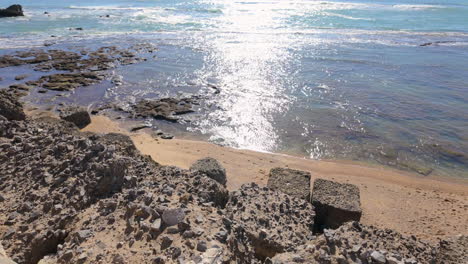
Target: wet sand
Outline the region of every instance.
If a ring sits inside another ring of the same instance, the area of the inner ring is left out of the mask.
[[[425,177],[405,172],[346,161],[319,161],[278,154],[266,153],[228,148],[205,142],[181,139],[164,140],[152,137],[148,128],[132,134],[126,125],[120,124],[104,116],[92,116],[92,123],[82,130],[99,133],[106,133],[115,132],[129,135],[133,140],[137,148],[144,154],[149,155],[160,164],[177,166],[188,169],[192,163],[198,159],[208,156],[215,158],[223,164],[227,171],[228,181],[227,185],[230,190],[238,189],[243,183],[254,182],[264,186],[267,182],[270,169],[276,167],[287,167],[311,172],[312,179],[319,178],[329,179],[341,182],[354,184],[360,187],[363,213],[362,222],[383,228],[391,228],[408,235],[413,234],[423,239],[435,241],[439,238],[446,238],[460,234],[468,234],[468,181],[461,179],[445,179],[433,177]]]

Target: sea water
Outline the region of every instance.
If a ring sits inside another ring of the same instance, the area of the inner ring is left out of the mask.
[[[223,0],[141,0],[137,1],[111,0],[86,1],[56,0],[22,0],[25,17],[0,19],[0,52],[40,47],[49,42],[59,47],[69,45],[78,46],[127,45],[131,43],[151,43],[158,47],[154,59],[135,65],[121,67],[113,73],[122,79],[122,86],[79,90],[71,99],[86,105],[101,101],[132,102],[142,98],[154,98],[181,93],[210,93],[210,86],[216,86],[221,93],[206,96],[204,106],[175,129],[190,132],[217,143],[234,147],[262,151],[289,153],[316,159],[345,159],[380,163],[414,171],[452,176],[468,177],[468,0],[336,1],[313,1],[273,0],[245,1]],[[10,69],[0,69],[0,75],[5,77],[0,86],[8,85]],[[1,5],[5,7],[18,1],[2,0]],[[170,125],[159,121],[158,126]]]

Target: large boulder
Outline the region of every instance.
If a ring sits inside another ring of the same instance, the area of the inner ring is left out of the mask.
[[[268,181],[267,186],[272,189],[278,190],[295,197],[304,199],[308,201],[310,200],[310,182],[311,176],[309,172],[302,171],[285,168],[275,168],[271,169]]]
[[[9,17],[24,16],[22,8],[22,7],[23,6],[15,4],[17,5],[12,5],[5,9],[0,9],[0,17]]]
[[[221,184],[225,186],[227,181],[226,176],[226,171],[216,159],[209,157],[207,157],[196,161],[190,168],[190,170],[194,173],[199,173],[204,174],[209,177],[215,180]]]
[[[92,122],[89,114],[87,110],[85,108],[77,106],[68,106],[60,110],[60,118],[75,124],[77,127],[81,129],[85,127]]]
[[[316,179],[313,184],[312,197],[311,201],[316,211],[316,217],[315,221],[316,231],[320,231],[324,228],[330,228],[334,229],[349,221],[359,221],[361,217],[362,213],[360,205],[360,192],[357,186],[350,184],[344,184],[322,179]]]
[[[26,116],[23,110],[22,104],[18,101],[17,97],[5,90],[0,90],[0,114],[9,120],[23,120],[27,117]]]
[[[229,246],[236,257],[235,263],[260,263],[266,259],[274,256],[279,253],[290,251],[300,245],[305,243],[313,238],[312,232],[314,220],[314,213],[313,206],[307,201],[264,187],[251,183],[242,186],[239,190],[234,192],[230,195],[230,199],[226,207],[226,221],[229,222],[231,234],[228,240]]]

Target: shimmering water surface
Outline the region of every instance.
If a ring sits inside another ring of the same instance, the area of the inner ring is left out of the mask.
[[[81,89],[67,99],[84,104],[95,104],[101,101],[130,102],[143,97],[153,98],[181,93],[203,94],[208,98],[184,124],[171,127],[180,131],[189,131],[215,142],[239,148],[288,153],[319,159],[348,159],[377,162],[415,171],[431,171],[435,174],[468,177],[468,0],[336,1],[243,1],[221,0],[210,1],[150,0],[130,1],[116,0],[82,1],[60,0],[23,0],[26,17],[0,19],[0,52],[41,46],[45,43],[55,44],[50,48],[112,45],[123,46],[138,43],[151,43],[158,47],[155,58],[142,63],[115,69],[114,76],[121,76],[123,85],[116,87],[109,83]],[[0,76],[5,76],[0,86],[8,85],[17,69],[0,69]],[[222,91],[215,95],[209,85],[214,85]],[[7,0],[0,3],[4,6],[18,2]],[[69,30],[81,26],[83,31]],[[159,121],[158,126],[169,125]]]

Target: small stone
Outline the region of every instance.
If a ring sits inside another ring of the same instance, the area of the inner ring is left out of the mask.
[[[124,264],[126,263],[123,257],[124,256],[122,256],[119,254],[114,254],[112,261],[113,264]]]
[[[155,232],[160,232],[161,230],[161,219],[159,218],[155,220],[151,225],[151,230]]]
[[[197,243],[197,245],[196,249],[201,252],[205,252],[207,249],[207,245],[205,241],[201,241]]]
[[[170,247],[173,242],[173,239],[167,236],[163,236],[161,239],[161,250],[164,250]]]
[[[24,74],[20,75],[15,76],[15,80],[20,81],[18,80],[22,80],[28,77],[30,75]]]
[[[185,216],[184,210],[180,208],[176,208],[174,209],[169,209],[164,211],[162,215],[162,218],[164,222],[167,226],[171,226],[176,225],[184,220]]]
[[[164,264],[166,262],[166,258],[163,256],[159,256],[155,258],[152,261],[153,264]]]
[[[179,233],[179,228],[176,226],[170,226],[172,227],[168,227],[166,230],[167,233],[170,234],[174,234]]]
[[[378,263],[384,264],[386,263],[386,259],[384,255],[378,251],[373,251],[370,256],[371,256],[372,260]]]

